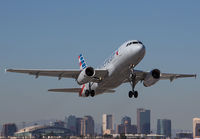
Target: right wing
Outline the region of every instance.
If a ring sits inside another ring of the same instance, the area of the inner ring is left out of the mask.
[[[63,70],[65,69],[61,70],[60,69],[58,70],[42,69],[6,69],[6,72],[25,73],[24,74],[34,75],[37,79],[40,76],[45,76],[58,77],[58,79],[65,78],[72,78],[77,79],[79,75],[82,70],[76,69]],[[103,79],[108,73],[108,71],[107,70],[99,69],[95,69],[95,77],[92,78],[91,82],[99,82],[99,79]]]

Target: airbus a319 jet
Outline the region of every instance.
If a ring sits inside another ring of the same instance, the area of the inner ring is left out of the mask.
[[[196,74],[179,74],[161,73],[159,69],[154,69],[149,72],[139,70],[135,70],[135,67],[138,65],[145,55],[145,48],[144,44],[140,41],[136,40],[132,40],[124,43],[106,60],[101,68],[95,68],[87,66],[82,54],[78,56],[79,59],[80,69],[68,69],[64,70],[60,69],[56,70],[46,69],[7,69],[6,72],[12,72],[23,73],[33,75],[37,78],[40,76],[51,76],[56,77],[60,80],[62,78],[71,78],[75,79],[80,86],[80,88],[73,88],[51,89],[47,91],[60,92],[78,93],[80,97],[89,97],[89,96],[93,97],[100,94],[107,93],[111,93],[115,92],[114,88],[116,88],[122,84],[129,82],[132,88],[128,94],[129,98],[138,98],[138,93],[135,89],[136,84],[141,81],[145,87],[149,87],[153,85],[160,80],[164,80],[167,79],[171,81],[178,78],[191,77],[196,77]]]

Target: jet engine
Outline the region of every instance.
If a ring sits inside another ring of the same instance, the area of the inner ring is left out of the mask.
[[[159,82],[160,76],[160,70],[159,69],[155,69],[153,70],[148,74],[147,75],[144,80],[143,83],[144,86],[147,87],[154,85],[158,80]]]
[[[89,82],[95,74],[95,72],[94,68],[90,67],[88,67],[86,68],[80,72],[80,73],[77,79],[77,83],[80,85],[84,84]]]

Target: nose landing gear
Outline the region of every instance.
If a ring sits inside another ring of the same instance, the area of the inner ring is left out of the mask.
[[[129,95],[128,93],[129,98],[132,98],[134,95],[134,98],[137,98],[138,96],[138,92],[136,91],[129,91]]]
[[[135,86],[137,83],[136,79],[136,75],[133,70],[134,69],[131,69],[131,73],[129,78],[132,89],[132,91],[129,91],[128,95],[130,99],[131,98],[134,96],[134,98],[137,98],[138,96],[138,91],[134,91]]]

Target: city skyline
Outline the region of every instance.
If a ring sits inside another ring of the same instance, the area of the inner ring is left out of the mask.
[[[96,129],[98,125],[95,124],[92,116],[88,115],[83,117],[78,117],[74,115],[69,115],[68,118],[66,117],[62,120],[51,121],[51,122],[45,124],[35,123],[32,125],[28,125],[21,128],[16,127],[15,123],[8,123],[4,124],[2,129],[1,130],[1,134],[4,136],[8,136],[8,134],[13,135],[16,131],[17,137],[19,134],[19,136],[23,135],[24,128],[31,131],[33,129],[40,129],[45,128],[45,130],[47,130],[56,129],[64,131],[69,135],[79,136],[84,135],[82,136],[91,135],[98,135],[102,136],[105,132],[102,129],[99,133]],[[104,124],[103,120],[109,122],[105,125],[107,129],[111,129],[112,133],[110,131],[105,134],[113,134],[111,135],[120,134],[136,134],[136,136],[141,133],[141,131],[145,134],[146,126],[142,127],[143,129],[139,131],[139,129],[137,132],[137,127],[141,129],[141,126],[135,125],[131,123],[131,118],[127,116],[122,117],[121,122],[117,124],[114,120],[114,116],[110,114],[103,114],[102,117],[102,124],[101,128],[103,129]],[[175,134],[174,130],[171,129],[171,120],[169,119],[157,119],[157,130],[151,130],[151,132],[149,132],[149,135],[163,135],[167,137],[170,136],[174,137],[177,136],[192,136],[192,131],[176,130],[176,134]],[[143,122],[144,124],[147,120],[146,119],[150,110],[149,110],[142,108],[138,108],[136,112],[140,112],[137,117],[142,117]],[[200,118],[194,118],[193,121],[193,130],[194,135],[199,135],[199,120]],[[112,124],[110,124],[114,122],[117,126],[118,127],[113,130],[112,129]],[[106,119],[103,117],[107,117]],[[35,133],[37,132],[32,133],[35,134]]]
[[[135,120],[131,117],[128,115],[121,116],[120,120],[119,121],[115,120],[115,115],[111,114],[102,114],[102,120],[101,118],[100,123],[95,121],[98,121],[97,118],[89,114],[81,116],[73,115],[74,114],[66,115],[60,119],[46,119],[34,121],[13,122],[2,123],[2,125],[0,125],[1,129],[3,124],[9,124],[16,123],[20,130],[21,129],[25,127],[36,125],[50,125],[53,123],[65,122],[65,126],[73,132],[76,132],[77,129],[74,127],[78,126],[76,125],[77,121],[83,122],[85,118],[90,117],[94,120],[94,124],[95,132],[100,133],[100,129],[102,133],[104,132],[103,130],[104,124],[106,128],[105,130],[109,129],[112,131],[117,132],[117,126],[120,125],[121,125],[127,122],[132,125],[136,125],[138,131],[136,132],[140,133],[138,132],[142,132],[138,130],[138,128],[142,128],[137,126],[140,122],[137,124],[138,116],[140,117],[140,114],[137,114],[139,111],[142,112],[142,117],[144,117],[138,121],[142,120],[142,124],[143,124],[148,121],[148,119],[149,111],[151,116],[151,110],[143,108],[137,108],[136,115],[136,120]],[[152,133],[157,133],[158,127],[158,120],[160,126],[160,120],[163,121],[164,119],[164,123],[161,123],[161,125],[166,125],[165,121],[170,121],[170,123],[171,130],[186,131],[193,131],[194,129],[194,123],[193,121],[193,126],[191,129],[185,130],[183,128],[177,129],[172,127],[174,126],[173,121],[171,125],[171,119],[162,118],[152,119],[150,117],[150,128],[151,126],[149,133],[154,132]],[[152,121],[156,121],[155,127],[152,127]],[[107,117],[108,115],[108,118],[104,120],[103,121],[104,118],[103,117]],[[99,126],[100,124],[102,129],[99,128]],[[106,120],[108,122],[104,123],[106,122],[102,122]],[[109,131],[108,133],[113,133]],[[112,128],[109,127],[112,126]],[[194,117],[193,120],[195,119]],[[171,127],[172,124],[173,126]]]
[[[190,2],[186,1],[156,2],[139,2],[127,1],[129,2],[109,1],[95,2],[91,1],[78,3],[65,1],[56,2],[48,1],[33,1],[29,2],[25,1],[18,2],[0,1],[0,15],[1,19],[0,26],[1,31],[0,36],[0,106],[1,116],[0,123],[31,121],[36,121],[39,119],[61,119],[67,115],[73,114],[81,117],[88,114],[92,115],[99,124],[103,113],[109,113],[115,115],[115,121],[120,122],[121,117],[126,115],[132,118],[135,125],[136,123],[136,108],[143,108],[150,109],[152,113],[151,128],[156,129],[156,118],[166,119],[171,119],[175,129],[192,129],[192,118],[199,117],[200,113],[198,110],[200,94],[199,91],[199,85],[200,79],[182,79],[177,80],[172,83],[168,81],[160,81],[155,86],[145,89],[141,83],[136,88],[140,93],[138,99],[128,99],[128,92],[131,88],[130,84],[125,84],[118,88],[116,94],[107,94],[93,98],[80,98],[76,95],[72,94],[58,93],[50,93],[46,91],[50,88],[64,88],[72,86],[77,88],[77,84],[73,80],[67,79],[62,79],[59,81],[55,78],[40,77],[36,80],[31,76],[8,73],[3,72],[7,68],[48,68],[52,69],[65,68],[78,68],[78,55],[82,52],[88,65],[95,67],[102,64],[107,57],[123,43],[127,40],[137,39],[143,42],[146,47],[146,55],[137,68],[149,71],[153,68],[159,68],[161,72],[184,73],[195,73],[199,75],[200,67],[198,63],[200,47],[199,46],[200,42],[199,37],[200,31],[199,26],[200,22],[199,15],[200,11],[199,6],[200,2],[196,1]]]

